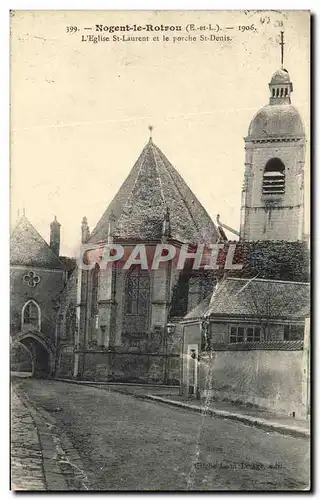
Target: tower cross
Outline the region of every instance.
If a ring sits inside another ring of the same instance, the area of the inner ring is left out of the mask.
[[[284,37],[284,33],[285,32],[281,31],[281,40],[279,44],[280,44],[281,48],[281,68],[283,68],[284,56],[284,44],[285,46]]]

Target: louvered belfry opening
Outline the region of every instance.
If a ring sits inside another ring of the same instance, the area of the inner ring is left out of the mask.
[[[263,195],[283,195],[285,191],[285,166],[282,161],[278,158],[273,158],[268,161],[265,167],[263,178],[262,191]]]

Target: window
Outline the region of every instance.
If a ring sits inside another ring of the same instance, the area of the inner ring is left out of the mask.
[[[22,327],[33,327],[39,330],[40,330],[41,326],[41,313],[40,309],[38,305],[35,301],[31,300],[28,300],[30,301],[26,302],[22,309]]]
[[[195,275],[194,276],[190,276],[188,284],[188,312],[189,312],[197,306],[201,301],[204,298],[203,287],[204,282],[199,276]]]
[[[91,312],[91,316],[93,317],[97,315],[98,313],[98,297],[99,277],[99,268],[98,263],[93,270],[92,273],[92,291]]]
[[[242,327],[231,327],[230,334],[230,343],[243,342],[244,340],[244,333],[245,329]]]
[[[304,325],[284,325],[284,340],[303,340],[304,338]]]
[[[149,275],[147,271],[144,271],[137,267],[129,274],[127,278],[126,289],[126,314],[135,315],[147,315],[149,307],[150,283]]]
[[[230,343],[251,342],[261,342],[261,328],[256,326],[230,326]]]
[[[263,195],[280,195],[284,194],[285,190],[285,166],[279,158],[273,158],[267,162],[264,172],[263,177],[262,189]]]

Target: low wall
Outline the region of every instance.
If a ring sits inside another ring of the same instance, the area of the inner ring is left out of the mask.
[[[86,353],[85,356],[83,379],[106,380],[130,382],[169,384],[179,384],[179,355],[171,355],[132,353],[110,352],[112,353]]]
[[[296,416],[304,416],[304,411],[302,398],[303,386],[303,351],[264,350],[226,351],[214,351],[211,356],[202,356],[199,366],[199,379],[200,395],[211,397],[217,400],[223,400],[241,403],[249,403],[279,413],[290,415],[294,412]]]
[[[180,380],[180,372],[179,355],[167,354],[169,355],[160,354],[125,352],[103,352],[86,352],[83,357],[83,372],[81,378],[85,380],[110,381],[169,384],[179,384]],[[61,350],[58,364],[56,372],[56,376],[63,377],[73,377],[73,366],[74,360],[73,353],[68,348]]]

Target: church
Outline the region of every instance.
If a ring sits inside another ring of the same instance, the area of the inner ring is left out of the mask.
[[[73,259],[59,255],[60,239],[60,223],[55,219],[51,224],[50,245],[45,242],[24,214],[20,219],[11,236],[11,344],[15,366],[29,357],[33,373],[40,376],[179,385],[182,380],[188,393],[202,390],[191,377],[188,362],[191,353],[183,347],[189,344],[198,357],[207,344],[205,326],[214,310],[215,294],[227,280],[244,280],[243,287],[253,279],[284,282],[280,295],[293,294],[290,282],[300,282],[301,315],[296,318],[299,326],[308,312],[308,247],[304,233],[304,173],[306,138],[301,117],[291,102],[293,87],[288,71],[282,67],[273,74],[269,84],[270,100],[252,119],[245,142],[245,158],[244,181],[241,196],[241,220],[238,241],[229,242],[220,219],[214,222],[175,168],[159,147],[155,145],[151,136],[116,195],[92,231],[85,216],[82,221],[80,246],[89,253],[90,249],[102,249],[111,244],[122,245],[124,257],[106,268],[97,264],[88,269],[78,266]],[[221,245],[222,251],[236,243],[239,266],[236,270],[210,269],[204,266],[194,269],[192,258],[186,260],[183,269],[179,269],[174,260],[166,262],[156,270],[133,264],[126,270],[125,257],[136,245],[143,245],[151,255],[159,243],[170,245],[179,252],[186,244],[191,253],[200,245]],[[228,300],[222,301],[220,291],[219,312],[226,323],[232,311]],[[250,330],[245,343],[265,342],[270,339],[261,335],[256,338]],[[293,314],[291,309],[284,320],[291,327]],[[186,325],[193,324],[189,340]],[[227,336],[217,343],[231,344]],[[225,294],[232,293],[232,287],[226,287]],[[276,314],[281,315],[280,303]]]

